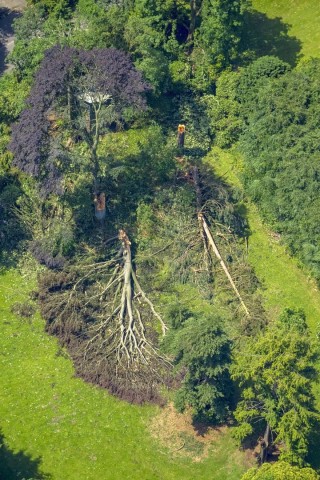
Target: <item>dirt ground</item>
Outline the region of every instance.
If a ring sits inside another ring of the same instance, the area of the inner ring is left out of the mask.
[[[18,17],[20,13],[26,6],[26,0],[0,0],[0,75],[6,71],[11,69],[12,67],[6,63],[6,56],[12,51],[14,44],[14,34],[12,26],[14,19]]]
[[[191,413],[187,412],[183,414],[178,413],[171,403],[163,409],[159,415],[154,418],[150,427],[151,434],[155,437],[165,446],[170,450],[173,455],[184,456],[190,457],[193,461],[198,462],[207,457],[210,448],[219,435],[224,435],[225,427],[217,428],[201,428],[200,424],[197,429],[192,423]]]
[[[10,10],[21,10],[25,8],[27,4],[26,5],[26,0],[0,0],[0,8],[6,8]]]

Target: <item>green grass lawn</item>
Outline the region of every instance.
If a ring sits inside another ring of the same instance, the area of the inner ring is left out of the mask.
[[[319,0],[252,0],[253,7],[260,12],[265,13],[269,19],[280,18],[282,22],[289,26],[288,31],[289,36],[294,37],[301,41],[301,54],[306,57],[320,57],[320,28],[319,24],[320,12],[320,4]]]
[[[16,301],[23,298],[30,285],[29,279],[21,277],[16,271],[10,271],[0,276],[0,427],[6,447],[0,448],[0,479],[7,480],[30,478],[41,478],[35,475],[37,466],[53,480],[143,480],[162,479],[193,480],[211,478],[215,480],[238,480],[249,465],[245,455],[237,450],[229,432],[220,435],[213,443],[208,458],[198,463],[186,458],[177,457],[151,437],[148,427],[151,418],[160,411],[154,406],[134,406],[118,400],[103,390],[84,383],[81,379],[75,378],[72,363],[58,346],[56,339],[44,333],[44,322],[38,317],[29,322],[10,314],[10,306]]]

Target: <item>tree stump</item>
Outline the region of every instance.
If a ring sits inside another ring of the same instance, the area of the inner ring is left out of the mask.
[[[184,146],[185,136],[185,125],[181,124],[180,124],[178,126],[178,133],[177,140],[178,146],[181,150]]]
[[[106,204],[105,193],[103,192],[94,195],[95,212],[95,216],[98,220],[102,220],[105,218],[106,212]]]

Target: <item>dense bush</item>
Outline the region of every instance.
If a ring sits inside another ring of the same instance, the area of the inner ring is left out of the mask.
[[[247,113],[248,125],[241,138],[241,148],[245,156],[245,185],[252,198],[258,203],[265,217],[277,232],[281,234],[293,254],[297,255],[310,269],[315,277],[320,280],[319,246],[320,242],[319,219],[319,201],[318,197],[320,173],[319,168],[319,104],[320,84],[319,79],[320,63],[317,59],[301,66],[299,70],[287,73],[279,78],[273,78],[265,82],[258,92]]]

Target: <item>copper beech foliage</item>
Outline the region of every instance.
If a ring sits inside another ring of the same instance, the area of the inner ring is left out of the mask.
[[[47,51],[35,78],[34,84],[27,102],[27,106],[12,130],[12,138],[9,147],[14,155],[13,165],[17,167],[24,172],[35,177],[40,181],[42,193],[46,195],[53,192],[59,193],[61,187],[62,169],[58,166],[65,163],[63,150],[54,146],[50,134],[50,115],[56,106],[68,102],[68,92],[84,93],[84,84],[92,92],[111,96],[114,108],[119,116],[124,108],[130,106],[140,109],[144,109],[146,105],[144,94],[148,88],[141,75],[134,67],[128,54],[113,48],[97,49],[86,51],[68,47],[55,46]]]

